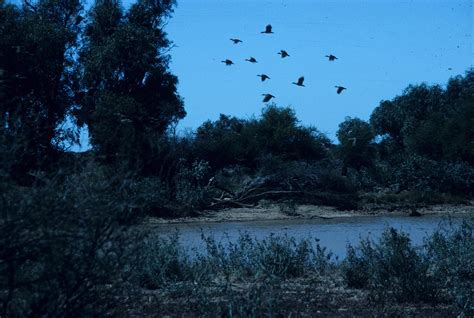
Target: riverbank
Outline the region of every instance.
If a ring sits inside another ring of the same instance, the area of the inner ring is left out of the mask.
[[[443,216],[474,216],[474,202],[470,202],[470,204],[460,205],[451,204],[426,206],[414,209],[407,207],[401,207],[385,206],[369,207],[359,210],[342,211],[333,207],[312,205],[302,205],[282,204],[264,203],[254,207],[244,208],[230,208],[214,211],[202,211],[197,216],[191,217],[167,218],[148,217],[145,221],[146,224],[202,223],[223,222],[238,222],[259,221],[282,220],[301,220],[351,218],[369,216],[408,216],[415,211],[422,216],[434,215]]]

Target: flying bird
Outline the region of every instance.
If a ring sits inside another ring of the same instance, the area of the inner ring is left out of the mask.
[[[232,60],[227,59],[223,61],[220,62],[227,64],[225,65],[228,66],[235,64],[231,61]]]
[[[260,32],[262,33],[267,34],[272,34],[275,32],[272,32],[272,27],[270,24],[266,26],[265,31]]]
[[[270,77],[265,74],[260,74],[262,75],[258,75],[256,76],[260,77],[262,82],[266,80],[266,79],[270,79]]]
[[[245,59],[245,61],[248,61],[252,63],[258,63],[256,59],[253,57],[248,58],[250,59]]]
[[[282,55],[280,56],[283,58],[291,56],[284,50],[281,50],[281,51],[276,54]]]
[[[304,76],[301,76],[298,80],[297,82],[292,82],[292,84],[296,84],[294,85],[305,87],[304,83],[303,85],[304,80]]]
[[[337,57],[331,54],[329,55],[324,56],[329,58],[327,59],[330,61],[334,61],[339,58],[337,58]]]
[[[337,94],[341,94],[342,91],[346,89],[347,89],[347,88],[340,86],[335,86],[336,89],[337,87]]]
[[[242,43],[243,41],[239,39],[233,38],[229,39],[235,44]]]
[[[263,102],[265,103],[270,101],[273,97],[274,98],[276,97],[272,95],[267,93],[268,94],[262,94],[262,96],[264,96]]]

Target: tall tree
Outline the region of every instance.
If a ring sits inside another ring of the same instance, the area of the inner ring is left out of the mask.
[[[82,7],[79,0],[42,0],[32,3],[26,0],[22,6],[8,4],[2,0],[0,5],[0,134],[2,149],[2,165],[9,164],[8,171],[15,177],[21,178],[29,170],[46,168],[57,155],[60,147],[61,132],[58,127],[73,104],[75,78],[74,73],[74,51],[76,47],[79,28],[77,21]]]
[[[419,155],[435,160],[463,160],[472,163],[474,162],[474,149],[472,141],[474,136],[474,73],[472,69],[467,71],[465,76],[458,76],[449,80],[446,89],[437,85],[431,86],[424,84],[409,87],[399,96],[390,101],[383,101],[372,113],[370,122],[376,134],[382,137],[380,148],[387,158],[401,158],[407,155]]]
[[[139,0],[125,13],[118,0],[98,0],[89,13],[90,21],[86,28],[84,43],[80,56],[83,73],[82,94],[81,106],[77,114],[79,124],[88,124],[92,145],[99,156],[109,163],[122,162],[144,169],[152,169],[156,161],[154,157],[159,136],[163,134],[169,126],[185,116],[183,103],[177,92],[177,78],[168,71],[169,57],[166,53],[171,44],[167,39],[163,28],[166,20],[173,11],[175,1],[158,0]]]

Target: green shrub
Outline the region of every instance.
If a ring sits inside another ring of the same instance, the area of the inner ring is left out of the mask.
[[[203,160],[199,160],[192,163],[191,167],[186,166],[184,162],[182,164],[180,169],[175,177],[176,192],[175,197],[176,203],[180,205],[183,208],[191,209],[192,210],[204,207],[206,205],[207,193],[209,188],[210,172],[210,167],[208,162]]]
[[[433,275],[438,280],[438,284],[443,287],[439,292],[441,297],[445,297],[455,303],[459,309],[466,317],[470,317],[474,315],[474,252],[473,229],[473,219],[465,220],[459,227],[454,227],[450,224],[442,227],[426,240],[427,253]]]
[[[113,314],[117,309],[115,298],[122,295],[131,272],[135,267],[135,242],[140,240],[141,234],[121,226],[123,220],[128,219],[132,206],[119,195],[122,189],[128,189],[129,185],[116,179],[108,177],[104,171],[93,166],[89,166],[82,173],[65,176],[59,176],[55,179],[42,178],[35,187],[21,187],[11,184],[7,191],[0,193],[0,209],[2,213],[0,221],[0,288],[0,316],[80,316]],[[127,293],[132,297],[134,288],[128,288]]]
[[[349,244],[347,247],[347,255],[345,259],[342,264],[342,272],[344,276],[346,282],[349,287],[359,288],[363,288],[367,287],[369,283],[370,273],[370,263],[373,257],[374,250],[370,240],[361,240],[357,248]]]
[[[345,278],[349,286],[369,289],[373,299],[377,301],[391,299],[401,302],[415,302],[419,301],[436,302],[436,282],[429,270],[429,263],[426,257],[413,247],[407,234],[399,232],[392,228],[386,229],[378,242],[374,243],[364,241],[357,247],[348,246],[348,256],[343,265]]]
[[[166,238],[153,236],[147,238],[144,243],[141,250],[141,265],[138,273],[136,273],[139,285],[149,289],[156,289],[168,284],[188,280],[192,277],[191,264],[186,252],[181,245],[179,241],[179,235],[176,231],[175,233]]]
[[[467,163],[459,162],[454,162],[436,161],[423,157],[414,155],[406,158],[398,167],[394,172],[394,182],[398,184],[401,189],[430,191],[434,191],[468,195],[472,194],[474,190],[474,168]]]

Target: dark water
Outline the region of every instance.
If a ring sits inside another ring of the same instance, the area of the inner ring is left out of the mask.
[[[424,238],[430,235],[441,225],[447,226],[449,222],[456,225],[462,223],[463,217],[453,217],[449,219],[437,216],[412,217],[394,216],[370,216],[366,217],[343,218],[324,220],[323,219],[303,220],[252,221],[246,222],[213,223],[201,224],[172,224],[156,226],[156,230],[159,234],[168,235],[178,230],[180,234],[180,242],[188,249],[196,249],[203,252],[204,244],[201,238],[201,232],[225,243],[236,240],[240,233],[248,233],[252,238],[263,239],[272,234],[294,236],[297,240],[310,237],[320,239],[320,244],[341,258],[346,256],[346,245],[350,243],[355,244],[362,238],[368,238],[377,239],[386,227],[393,227],[409,234],[412,241],[415,245],[421,245]]]

